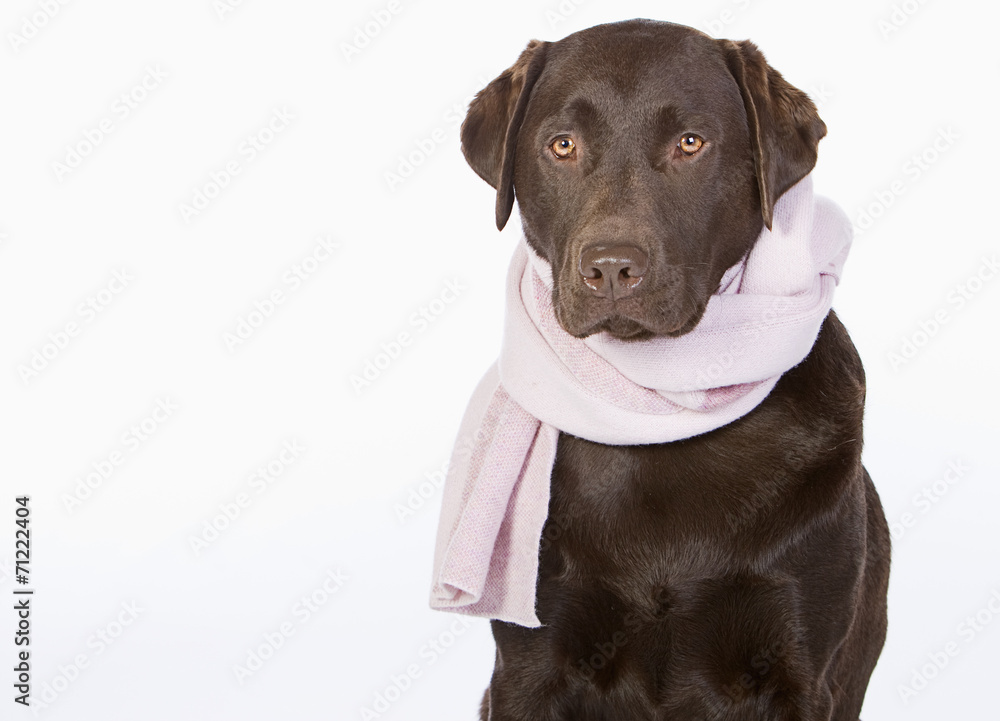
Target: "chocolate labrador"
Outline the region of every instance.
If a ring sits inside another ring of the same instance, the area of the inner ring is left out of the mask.
[[[480,710],[484,721],[764,720],[857,721],[865,690],[884,641],[890,539],[879,497],[861,461],[865,377],[858,354],[840,320],[830,311],[808,358],[786,373],[757,409],[727,426],[683,441],[656,445],[608,446],[561,434],[552,476],[549,515],[542,537],[537,593],[538,629],[493,620],[497,662]],[[556,42],[531,42],[515,63],[476,95],[461,130],[463,151],[471,167],[497,191],[496,225],[504,227],[517,197],[526,240],[554,267],[554,308],[564,329],[578,338],[602,331],[624,340],[684,334],[696,326],[724,271],[743,257],[771,218],[776,199],[813,169],[826,127],[809,98],[770,67],[754,43],[714,39],[689,27],[635,19],[591,28]]]

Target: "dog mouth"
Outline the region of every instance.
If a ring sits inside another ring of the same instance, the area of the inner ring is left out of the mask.
[[[613,315],[596,324],[577,337],[586,337],[599,332],[605,332],[615,338],[625,341],[635,341],[648,339],[656,336],[653,330],[635,320],[619,315]]]
[[[561,305],[557,300],[555,304],[558,321],[568,333],[578,338],[584,338],[603,332],[616,339],[628,342],[646,340],[657,337],[677,337],[687,334],[695,328],[703,315],[705,309],[703,305],[684,312],[675,308],[674,312],[656,313],[639,313],[626,308],[626,304],[615,303],[602,310],[581,313],[560,309]]]

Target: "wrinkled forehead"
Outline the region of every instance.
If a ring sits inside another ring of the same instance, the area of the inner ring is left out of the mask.
[[[666,24],[628,24],[621,26],[599,26],[567,37],[551,45],[545,68],[533,91],[528,121],[539,121],[544,116],[571,121],[590,112],[612,122],[654,116],[669,108],[681,115],[738,118],[744,109],[740,92],[715,41],[693,29]]]

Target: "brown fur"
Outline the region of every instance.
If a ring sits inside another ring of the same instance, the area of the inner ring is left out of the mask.
[[[541,629],[493,621],[498,657],[480,712],[484,721],[758,720],[855,721],[885,636],[890,537],[877,494],[860,460],[865,381],[859,357],[844,327],[831,311],[808,358],[787,373],[755,411],[729,425],[682,442],[643,446],[606,446],[563,434],[559,441],[548,518],[541,543],[537,609]],[[811,171],[826,127],[809,98],[772,69],[752,42],[717,41],[682,25],[631,20],[582,31],[554,44],[532,41],[513,66],[485,88],[472,104],[462,130],[463,151],[474,170],[497,189],[497,226],[504,227],[516,193],[528,242],[553,264],[556,314],[567,331],[581,337],[603,330],[625,339],[684,334],[696,325],[723,272],[749,250],[782,193]],[[601,244],[630,244],[648,254],[651,266],[639,293],[624,299],[595,298],[579,281],[580,252]],[[678,133],[697,130],[710,142],[696,163],[678,157],[672,146]],[[573,163],[554,161],[546,149],[554,133],[571,133],[581,148]]]

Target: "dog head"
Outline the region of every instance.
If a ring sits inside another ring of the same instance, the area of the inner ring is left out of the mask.
[[[553,265],[553,300],[559,322],[571,334],[580,338],[603,330],[623,340],[682,335],[696,327],[725,270],[745,256],[764,225],[770,226],[775,201],[815,166],[818,143],[827,130],[808,96],[785,81],[752,43],[715,40],[697,30],[669,23],[637,20],[592,27],[554,43],[531,41],[515,63],[475,96],[462,127],[462,149],[472,169],[497,190],[496,223],[503,229],[517,196],[525,236],[533,249]]]

